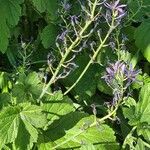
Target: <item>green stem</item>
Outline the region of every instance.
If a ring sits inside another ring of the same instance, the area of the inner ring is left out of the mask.
[[[70,46],[66,51],[66,52],[60,61],[58,66],[57,66],[56,70],[53,75],[52,77],[44,89],[40,95],[38,99],[38,102],[41,98],[42,100],[42,98],[50,86],[55,80],[58,74],[61,69],[62,65],[65,61],[68,56],[74,47],[76,47],[76,44],[81,41],[83,34],[89,26],[93,21],[95,9],[96,9],[97,1],[98,0],[95,0],[95,3],[94,3],[92,12],[91,19],[86,22],[84,27],[83,28],[80,32],[78,37],[76,39]]]
[[[123,143],[122,149],[123,148],[124,150],[129,139],[132,135],[134,131],[135,131],[137,127],[135,125],[126,137]]]
[[[144,145],[149,148],[150,148],[150,144],[149,144],[144,141],[143,140]]]

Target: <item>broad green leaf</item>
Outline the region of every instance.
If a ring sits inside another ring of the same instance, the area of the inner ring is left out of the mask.
[[[51,46],[55,46],[55,42],[57,34],[57,31],[56,26],[52,25],[54,24],[50,24],[44,28],[41,34],[41,37],[42,43],[45,49],[46,47],[46,49],[49,48]]]
[[[22,120],[25,121],[29,122],[31,124],[35,127],[37,128],[41,128],[44,127],[47,122],[46,117],[42,112],[43,111],[41,107],[34,105],[29,104],[31,103],[24,103],[26,104],[20,104],[22,108],[23,106],[23,110],[20,114]]]
[[[136,100],[129,98],[130,102],[128,102],[128,105],[125,105],[129,107],[123,107],[123,112],[125,117],[129,119],[129,124],[132,125],[136,125],[146,122],[149,124],[150,124],[150,116],[149,118],[150,114],[150,83],[149,83],[145,85],[144,85],[141,90],[140,93],[139,98],[139,102],[138,100],[137,105],[135,101]]]
[[[60,119],[62,115],[65,115],[75,110],[73,107],[73,103],[72,102],[69,98],[65,96],[64,98],[63,95],[59,90],[58,92],[57,92],[53,95],[52,96],[48,96],[45,100],[42,107],[44,112],[47,114],[47,118],[49,121],[50,122],[47,124],[51,124],[54,120],[59,119]]]
[[[49,128],[49,129],[45,134],[45,136],[49,137],[49,143],[46,139],[45,145],[49,144],[49,146],[52,146],[53,145],[53,148],[59,148],[63,149],[68,148],[72,149],[76,147],[80,147],[79,148],[85,144],[99,144],[98,148],[102,150],[106,150],[110,148],[111,148],[114,150],[119,148],[117,143],[116,142],[114,134],[114,131],[108,126],[104,124],[102,124],[88,128],[89,125],[93,122],[94,116],[87,116],[87,114],[86,114],[75,112],[76,113],[71,113],[54,122],[53,123]],[[42,143],[44,144],[44,140],[43,142],[41,140],[41,144]],[[52,148],[52,147],[49,147],[49,149]]]
[[[28,131],[26,130],[25,125],[22,120],[21,122],[20,120],[19,126],[18,133],[17,137],[15,141],[15,145],[17,149],[18,150],[31,150],[31,149],[33,145],[33,140]]]
[[[142,123],[143,122],[148,122],[146,123],[150,124],[150,83],[149,83],[145,85],[144,85],[140,92],[139,99],[139,100],[136,107],[136,114],[138,114],[140,118],[140,122]]]
[[[141,50],[145,58],[150,62],[150,20],[149,20],[142,22],[142,24],[136,29],[135,36],[135,43],[137,47]]]
[[[17,83],[15,84],[13,90],[12,88],[12,92],[13,96],[17,98],[17,102],[23,102],[28,100],[32,101],[36,99],[40,94],[42,90],[42,85],[37,73],[35,72],[31,72],[33,73],[29,73],[27,76],[23,74],[21,74]]]
[[[0,149],[2,149],[2,147],[3,147],[5,143],[9,143],[14,142],[16,137],[17,137],[19,122],[19,116],[20,108],[18,107],[7,107],[3,109],[0,113]]]
[[[32,105],[29,103],[22,103],[24,104],[20,104],[17,106],[10,106],[3,108],[1,112],[0,113],[0,150],[4,145],[5,144],[14,142],[17,143],[18,148],[19,147],[21,147],[21,144],[24,140],[24,138],[23,138],[18,141],[15,140],[22,136],[20,135],[23,134],[22,137],[30,137],[24,142],[31,146],[32,144],[32,142],[36,142],[38,137],[38,133],[37,128],[41,128],[45,126],[47,122],[46,121],[46,117],[42,112],[41,108],[38,106]],[[20,131],[25,131],[23,132]],[[20,133],[17,132],[22,132]]]
[[[8,45],[8,38],[10,38],[10,34],[9,27],[15,27],[13,26],[17,25],[17,24],[19,20],[20,15],[21,17],[21,9],[20,4],[23,3],[24,0],[0,0],[0,21],[1,19],[0,24],[0,51],[3,53],[5,53]]]
[[[123,107],[122,108],[123,114],[125,118],[129,119],[129,125],[133,125],[137,124],[138,120],[135,116],[135,112],[136,102],[133,98],[129,97],[130,98],[124,99],[125,102]]]

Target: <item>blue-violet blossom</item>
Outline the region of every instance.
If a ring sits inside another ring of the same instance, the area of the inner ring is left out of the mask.
[[[126,15],[126,11],[123,9],[127,6],[123,4],[119,5],[121,4],[119,4],[120,0],[117,0],[117,1],[109,3],[105,2],[104,4],[109,10],[110,8],[110,10],[113,14],[115,18],[116,19],[120,19]]]
[[[114,101],[116,101],[120,99],[123,94],[123,93],[131,84],[132,83],[136,80],[137,75],[142,71],[140,70],[135,70],[130,63],[129,66],[127,63],[119,61],[115,62],[114,64],[110,64],[110,66],[106,68],[106,75],[102,77],[106,82],[113,90],[114,97]]]

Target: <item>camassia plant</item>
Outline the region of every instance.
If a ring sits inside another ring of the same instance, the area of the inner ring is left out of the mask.
[[[149,27],[148,12],[142,9],[149,7],[149,2],[141,1],[134,2],[129,0],[88,0],[84,1],[54,0],[0,0],[1,4],[0,8],[0,48],[2,60],[0,68],[0,149],[5,150],[63,150],[68,149],[72,150],[76,149],[83,150],[118,150],[123,149],[128,150],[150,150],[150,88],[149,65],[149,43],[147,34],[145,42],[139,35],[143,32],[149,32]],[[140,9],[143,14],[139,15]],[[134,3],[137,8],[133,7]],[[144,21],[141,22],[142,16]],[[140,22],[140,25],[135,24]],[[132,33],[135,35],[134,39]]]

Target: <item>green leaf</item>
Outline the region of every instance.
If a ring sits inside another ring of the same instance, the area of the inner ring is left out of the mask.
[[[135,150],[145,150],[145,147],[142,139],[138,138],[137,145],[135,146]]]
[[[30,101],[28,100],[32,101],[36,99],[40,94],[42,90],[42,84],[37,73],[35,72],[31,72],[33,73],[29,73],[27,76],[23,74],[20,74],[19,80],[18,81],[16,85],[15,83],[13,90],[12,88],[12,92],[13,96],[17,98],[17,102],[21,102]]]
[[[7,107],[3,109],[0,113],[0,149],[2,149],[2,147],[3,147],[5,143],[9,143],[14,142],[16,137],[17,137],[19,122],[19,116],[20,108],[18,107]]]
[[[142,24],[136,29],[135,36],[135,43],[137,47],[141,50],[145,58],[150,62],[150,52],[149,54],[150,50],[150,20],[149,20],[142,22]]]
[[[0,95],[0,109],[4,107],[4,106],[8,106],[11,101],[11,95],[8,93],[3,93],[1,94]]]
[[[42,107],[44,112],[47,114],[47,118],[49,121],[50,122],[47,124],[51,124],[54,120],[59,119],[60,119],[60,117],[69,113],[75,110],[73,107],[73,104],[71,100],[67,97],[63,97],[63,93],[62,95],[61,91],[56,92],[54,95],[51,96],[48,96],[45,100]]]
[[[79,147],[79,148],[85,144],[99,144],[98,148],[102,150],[106,150],[111,148],[114,150],[119,148],[117,143],[116,142],[114,134],[114,131],[108,126],[104,124],[102,124],[88,128],[88,127],[93,121],[94,120],[94,116],[87,116],[87,114],[76,112],[72,113],[71,113],[63,117],[59,120],[55,121],[49,128],[49,129],[45,134],[46,137],[49,137],[49,142],[48,142],[48,138],[45,142],[45,147],[48,143],[50,146],[54,145],[53,146],[54,149],[55,145],[59,148],[63,149],[68,148],[72,149],[76,147],[76,148]],[[42,144],[44,144],[44,141],[41,141]],[[49,148],[53,148],[51,147],[49,147]]]
[[[135,112],[136,102],[133,98],[129,97],[128,99],[125,99],[125,102],[124,107],[122,107],[124,117],[129,119],[129,125],[136,125],[139,120],[138,120],[136,116],[135,118]]]
[[[23,134],[22,136],[31,138],[32,142],[36,142],[38,137],[38,133],[37,128],[41,128],[45,126],[47,122],[46,119],[46,117],[42,112],[41,108],[38,106],[32,105],[29,103],[22,103],[24,104],[20,104],[17,106],[11,107],[13,106],[9,106],[1,110],[0,115],[0,150],[4,145],[5,144],[14,142],[17,143],[18,147],[22,147],[20,146],[22,143],[22,139],[24,142],[24,138],[20,139],[20,142],[15,140],[17,139]],[[31,145],[31,141],[28,139],[26,139],[25,143],[29,143],[26,145]],[[25,131],[26,132],[21,132],[21,131]],[[22,133],[17,133],[20,132]]]
[[[57,13],[58,5],[57,0],[32,0],[33,4],[37,9],[37,10],[41,12],[41,13],[46,11],[50,14],[50,18],[53,20],[57,18]]]
[[[98,64],[92,64],[84,75],[74,88],[73,88],[71,92],[75,95],[79,97],[79,100],[89,100],[90,97],[93,96],[96,90],[98,79],[99,81],[99,69],[100,69]],[[88,63],[90,59],[89,55],[86,53],[81,54],[83,55],[79,55],[76,57],[75,64],[80,67],[78,67],[67,77],[62,81],[63,83],[66,87],[70,87],[78,78]]]
[[[3,53],[5,53],[8,45],[8,39],[10,36],[9,26],[10,27],[15,27],[13,26],[17,25],[17,24],[19,20],[20,15],[21,17],[21,9],[20,4],[23,3],[24,0],[0,0],[1,5],[0,6],[0,21],[1,19],[0,24],[0,51]]]
[[[137,133],[140,137],[142,135],[143,136],[146,141],[147,139],[147,142],[150,142],[150,125],[147,124],[147,123],[143,123],[137,127]]]
[[[137,105],[134,99],[130,98],[129,101],[127,99],[128,104],[125,106],[129,106],[127,107],[123,107],[123,112],[125,117],[129,119],[129,124],[132,125],[136,125],[144,123],[148,122],[146,123],[150,124],[150,116],[149,118],[150,114],[150,83],[149,83],[145,85],[144,85],[141,90],[140,93],[139,98],[139,102],[138,100]]]
[[[139,115],[140,119],[140,121],[141,123],[146,122],[149,124],[150,124],[150,116],[149,118],[150,114],[150,83],[149,83],[145,85],[144,85],[140,92],[139,99],[139,100],[136,107],[135,113]]]
[[[20,120],[19,126],[18,133],[17,137],[15,141],[15,145],[17,150],[30,150],[32,148],[33,144],[33,140],[28,131],[26,130],[25,125],[22,120],[21,122]]]
[[[26,104],[20,104],[22,108],[23,106],[23,110],[20,114],[22,120],[25,121],[29,122],[31,124],[35,127],[37,128],[41,128],[44,127],[47,122],[46,117],[42,112],[44,110],[40,107],[35,105],[31,105],[30,103],[24,103]]]
[[[139,22],[143,21],[145,16],[149,17],[150,15],[150,1],[148,0],[128,0],[127,7],[128,5],[128,10],[130,11],[129,16],[129,18],[131,18],[135,21]]]
[[[57,35],[57,31],[56,26],[52,25],[54,24],[50,24],[44,28],[41,34],[41,37],[42,43],[45,49],[46,47],[46,49],[49,48],[51,46],[55,46],[55,40]]]
[[[95,145],[89,144],[81,146],[80,150],[95,150],[97,149],[93,146]]]

